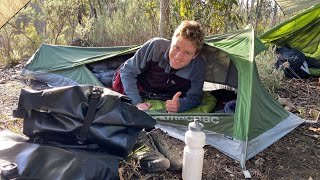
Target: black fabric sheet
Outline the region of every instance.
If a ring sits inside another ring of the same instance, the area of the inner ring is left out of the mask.
[[[56,147],[32,143],[27,142],[28,138],[6,131],[2,131],[0,134],[0,162],[4,160],[17,164],[18,174],[15,178],[33,178],[42,180],[46,179],[47,180],[70,180],[74,179],[81,180],[105,179],[108,180],[119,179],[118,174],[118,164],[121,158],[119,157],[97,152],[89,152],[84,150],[60,148]]]
[[[13,115],[24,119],[23,126],[23,132],[28,138],[28,140],[17,136],[13,136],[13,147],[1,148],[0,159],[8,160],[18,164],[20,174],[27,177],[35,177],[43,179],[118,179],[118,163],[130,153],[142,129],[152,129],[157,122],[144,112],[139,110],[131,104],[131,100],[127,97],[106,88],[83,85],[81,86],[69,86],[49,89],[39,91],[22,88],[17,109]],[[93,115],[89,118],[85,117],[91,108]],[[98,97],[96,103],[91,103],[92,97]],[[102,94],[94,94],[98,88]],[[85,126],[86,123],[90,118],[89,126]],[[89,131],[81,131],[86,128]]]

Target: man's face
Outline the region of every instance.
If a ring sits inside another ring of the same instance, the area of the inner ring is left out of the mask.
[[[170,66],[175,69],[179,69],[189,64],[196,55],[196,46],[190,40],[182,38],[183,37],[176,37],[178,38],[173,38],[170,49],[169,54],[169,56]]]

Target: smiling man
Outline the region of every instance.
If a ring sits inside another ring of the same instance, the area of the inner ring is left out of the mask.
[[[148,110],[152,106],[148,103],[143,101],[143,99],[153,99],[166,100],[166,110],[172,113],[185,111],[194,107],[200,104],[202,96],[202,91],[205,74],[204,62],[197,56],[204,44],[204,33],[199,23],[195,21],[183,21],[175,31],[171,41],[161,38],[155,38],[148,41],[136,52],[134,56],[126,61],[119,69],[115,76],[113,83],[113,89],[130,97],[135,105],[141,110]]]

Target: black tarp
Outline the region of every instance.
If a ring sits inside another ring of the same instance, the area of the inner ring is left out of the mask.
[[[6,160],[13,161],[18,164],[19,171],[23,175],[36,175],[35,178],[46,179],[117,179],[118,162],[126,157],[130,153],[135,142],[140,132],[144,128],[148,129],[154,127],[156,121],[144,112],[139,110],[134,106],[130,104],[129,98],[106,88],[82,85],[83,86],[70,86],[55,88],[40,91],[24,89],[22,88],[17,109],[14,111],[14,115],[24,119],[23,132],[29,139],[19,144],[15,139],[12,147],[4,149],[0,152],[0,159],[6,158]],[[90,102],[95,88],[100,88],[102,94],[100,95],[94,108],[94,113],[85,139],[79,140],[87,113],[92,105]],[[55,175],[60,178],[54,178]],[[51,172],[46,174],[46,171]]]
[[[120,161],[120,157],[109,155],[104,153],[92,152],[76,149],[67,149],[33,143],[28,142],[28,138],[9,132],[2,131],[0,134],[0,162],[7,161],[17,164],[18,172],[14,178],[20,177],[21,178],[32,178],[42,180],[59,180],[82,180],[105,179],[109,180],[118,179],[118,162]]]

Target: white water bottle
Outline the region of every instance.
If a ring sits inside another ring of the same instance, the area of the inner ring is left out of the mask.
[[[203,148],[205,144],[205,140],[206,136],[205,135],[202,131],[204,126],[200,123],[198,119],[195,119],[194,122],[189,123],[189,129],[185,134],[185,141],[186,145],[184,149],[183,160],[182,175],[182,179],[185,180],[201,180],[202,176],[203,163],[204,155],[204,150]]]

